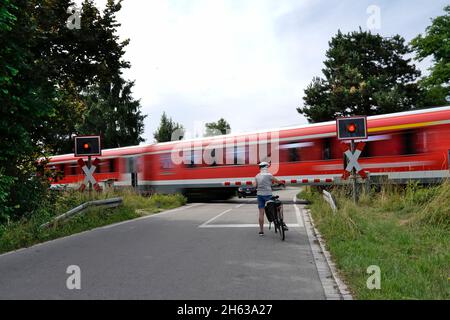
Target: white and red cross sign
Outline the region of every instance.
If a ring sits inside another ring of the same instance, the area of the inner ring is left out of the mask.
[[[78,159],[78,163],[85,175],[85,177],[84,181],[81,185],[80,187],[80,191],[84,191],[86,187],[89,183],[91,183],[96,191],[100,191],[101,189],[100,185],[97,182],[93,175],[97,167],[100,162],[101,161],[97,158],[93,161],[90,167],[90,169],[83,159],[79,158],[81,159]]]
[[[351,175],[353,168],[364,180],[367,176],[358,162],[358,160],[364,148],[365,144],[364,142],[359,142],[356,146],[354,152],[352,152],[350,146],[347,144],[342,144],[343,151],[346,156],[348,160],[348,162],[343,174],[342,179],[346,179]]]

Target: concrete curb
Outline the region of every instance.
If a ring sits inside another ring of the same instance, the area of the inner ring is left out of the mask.
[[[347,286],[338,275],[336,267],[332,260],[331,255],[325,246],[325,242],[322,236],[315,226],[314,222],[309,210],[302,208],[301,210],[305,224],[305,226],[316,263],[317,268],[322,282],[327,300],[353,300],[351,293]]]

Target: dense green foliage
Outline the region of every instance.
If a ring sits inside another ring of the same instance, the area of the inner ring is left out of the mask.
[[[316,225],[326,240],[327,246],[340,272],[357,299],[450,299],[450,288],[448,284],[448,277],[450,273],[450,199],[448,195],[450,191],[450,182],[434,187],[411,184],[406,187],[387,185],[379,192],[368,195],[364,194],[356,206],[345,188],[336,188],[331,191],[337,200],[338,212],[334,214],[318,192],[308,190],[301,193],[299,197],[311,200],[310,209]],[[378,265],[381,270],[381,289],[369,290],[366,285],[368,277],[367,268],[372,265]]]
[[[158,142],[167,142],[172,141],[173,135],[177,136],[176,131],[182,132],[183,130],[183,126],[175,122],[170,118],[167,116],[165,112],[162,113],[160,124],[158,128],[154,133],[154,139]],[[184,137],[179,135],[175,138],[180,139]]]
[[[34,212],[47,196],[48,178],[43,169],[46,156],[59,153],[70,153],[73,148],[73,136],[79,134],[101,134],[105,148],[139,144],[142,140],[144,116],[140,113],[140,103],[132,98],[133,83],[122,79],[122,70],[130,65],[123,58],[128,41],[118,41],[116,14],[121,8],[120,1],[109,0],[102,15],[91,0],[85,0],[82,5],[81,29],[70,29],[66,25],[69,15],[66,10],[74,4],[70,0],[34,0],[0,0],[0,90],[0,175],[0,222]]]
[[[430,75],[422,79],[420,83],[426,93],[427,102],[432,105],[439,105],[446,104],[445,97],[450,94],[450,11],[450,6],[444,7],[445,15],[437,17],[433,20],[431,25],[427,28],[424,36],[420,35],[413,39],[411,43],[413,48],[417,51],[417,59],[422,60],[430,56],[433,58],[433,64],[430,69]]]
[[[205,135],[206,137],[210,136],[221,135],[227,134],[231,132],[231,126],[225,119],[221,118],[216,122],[206,123],[205,125],[206,131]]]
[[[325,78],[315,77],[305,90],[304,107],[296,109],[313,122],[332,120],[339,116],[344,116],[356,114],[369,115],[382,114],[413,109],[419,97],[419,90],[414,80],[421,74],[405,55],[411,53],[411,49],[406,45],[404,39],[398,35],[388,38],[360,30],[346,34],[339,32],[331,39],[326,55],[325,68],[322,70]]]
[[[60,194],[59,193],[52,195],[52,201],[47,201],[47,206],[39,208],[32,216],[18,220],[7,225],[0,225],[0,253],[21,248],[30,246],[34,244],[77,233],[105,225],[136,218],[145,215],[153,214],[163,210],[175,208],[183,205],[187,202],[184,197],[178,194],[170,195],[165,195],[155,194],[149,197],[144,197],[130,190],[124,190],[115,192],[111,191],[99,194],[88,195],[77,192],[67,192]],[[54,217],[63,213],[87,201],[116,197],[123,197],[124,201],[122,206],[116,208],[106,209],[100,207],[91,209],[79,215],[72,217],[68,220],[61,222],[49,228],[41,228],[40,226],[49,221]]]

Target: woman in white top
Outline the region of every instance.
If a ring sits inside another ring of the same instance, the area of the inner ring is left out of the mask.
[[[263,226],[264,228],[264,212],[265,214],[264,208],[267,201],[271,199],[272,195],[272,182],[279,183],[281,182],[275,178],[270,172],[268,172],[269,163],[265,162],[261,162],[259,165],[260,169],[260,173],[256,175],[255,180],[256,181],[257,195],[259,214],[259,222],[260,230],[259,235],[262,236],[264,235]]]

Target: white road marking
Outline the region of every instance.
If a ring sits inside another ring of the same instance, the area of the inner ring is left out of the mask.
[[[198,227],[200,227],[201,228],[205,226],[209,223],[213,221],[223,215],[233,210],[232,209],[231,207],[230,209],[228,209],[222,212],[216,216],[210,219]]]
[[[173,213],[202,205],[202,203],[196,203],[194,204],[190,204],[180,207],[173,209],[168,210],[157,213],[147,215],[137,218],[129,220],[127,220],[113,224],[104,226],[99,228],[100,229],[108,229],[125,224],[135,221],[137,221],[147,219],[154,217],[159,217],[164,215]]]
[[[295,210],[297,221],[299,225],[299,226],[304,227],[304,225],[303,220],[301,215],[300,210],[297,205],[296,202],[296,195],[294,195],[293,201],[293,205]]]
[[[198,227],[200,228],[255,228],[259,227],[259,224],[210,224],[208,225],[202,225]],[[288,227],[300,227],[300,225],[298,224],[287,224]]]
[[[199,228],[255,228],[259,227],[259,224],[210,224],[210,223],[218,218],[223,215],[233,210],[234,209],[239,208],[245,205],[246,204],[240,204],[234,207],[235,208],[228,209],[220,213],[216,216],[210,219],[204,223],[199,226]],[[301,217],[299,208],[295,205],[296,198],[294,195],[294,206],[296,214],[297,221],[298,223],[287,224],[287,226],[293,228],[300,227],[304,227],[303,221]]]

